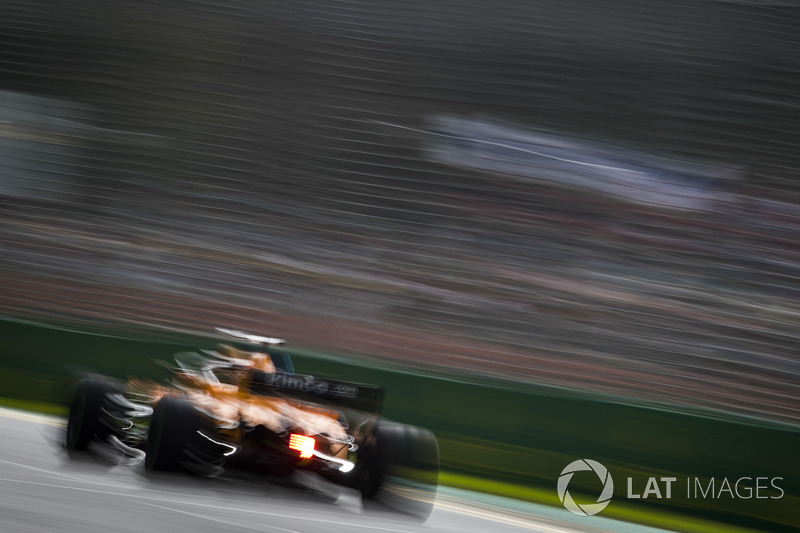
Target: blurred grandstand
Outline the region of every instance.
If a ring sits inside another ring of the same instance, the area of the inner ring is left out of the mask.
[[[800,8],[796,3],[770,1],[586,2],[389,1],[155,2],[8,0],[0,23],[0,272],[0,312],[5,315],[82,323],[112,323],[189,330],[225,325],[293,339],[293,345],[396,361],[423,368],[493,375],[658,400],[696,404],[795,422],[800,421],[798,335],[800,323],[800,152],[796,151],[800,134]],[[656,206],[553,179],[553,172],[570,173],[570,168],[537,168],[537,180],[519,180],[519,172],[477,164],[431,138],[442,132],[434,117],[481,117],[520,131],[555,131],[580,146],[609,146],[609,154],[646,154],[685,168],[697,163],[734,172],[712,207]]]

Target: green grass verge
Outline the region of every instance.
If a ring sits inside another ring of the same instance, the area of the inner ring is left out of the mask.
[[[66,406],[39,401],[8,398],[0,397],[0,406],[15,409],[62,417],[67,417],[68,411]]]
[[[610,518],[656,528],[687,533],[760,533],[758,530],[721,523],[676,513],[643,509],[623,502],[615,501],[601,513],[603,517]],[[440,485],[514,499],[559,508],[563,508],[557,496],[555,485],[549,490],[483,479],[466,475],[440,471],[439,480]]]

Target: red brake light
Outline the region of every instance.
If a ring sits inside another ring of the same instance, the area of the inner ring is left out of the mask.
[[[300,452],[300,457],[305,459],[313,457],[313,452],[315,448],[315,438],[297,434],[291,434],[289,441],[289,448]]]

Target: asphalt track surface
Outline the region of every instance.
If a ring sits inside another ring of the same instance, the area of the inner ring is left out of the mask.
[[[69,458],[60,448],[63,429],[63,420],[19,411],[0,409],[0,533],[56,532],[181,532],[256,531],[268,533],[299,532],[390,532],[394,533],[437,532],[515,533],[520,532],[566,533],[573,532],[654,532],[658,531],[599,517],[577,517],[562,509],[556,509],[445,488],[441,489],[431,516],[425,523],[385,507],[364,508],[354,494],[327,486],[314,486],[310,479],[277,484],[236,478],[208,479],[178,475],[154,478],[145,476],[141,465],[105,459],[96,455],[77,460]]]

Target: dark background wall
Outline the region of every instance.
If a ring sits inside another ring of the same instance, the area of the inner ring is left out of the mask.
[[[589,394],[532,384],[515,386],[486,377],[474,381],[410,372],[394,366],[377,365],[331,356],[291,351],[297,372],[385,386],[386,395],[382,414],[390,419],[431,428],[438,438],[441,456],[442,483],[458,485],[470,482],[472,488],[559,506],[555,488],[562,469],[576,459],[587,457],[601,462],[612,474],[615,488],[613,504],[603,515],[648,522],[660,513],[679,524],[686,517],[698,518],[765,531],[792,531],[798,524],[800,489],[794,458],[800,441],[798,427],[704,410],[682,411],[656,404],[643,405],[605,395]],[[173,353],[201,348],[211,349],[221,339],[173,335],[159,338],[157,331],[128,338],[5,320],[0,322],[0,394],[30,401],[69,402],[69,394],[84,371],[99,372],[122,381],[130,376],[165,380],[168,376],[149,363],[153,360],[170,361]],[[641,494],[649,477],[676,477],[671,498],[627,499],[629,476],[634,494]],[[570,484],[570,493],[585,502],[593,502],[599,489],[596,477],[576,478]],[[747,487],[755,490],[757,476],[765,479],[759,498],[747,497]],[[722,491],[724,479],[731,489],[741,479],[736,498]],[[695,477],[708,495],[697,497]]]

